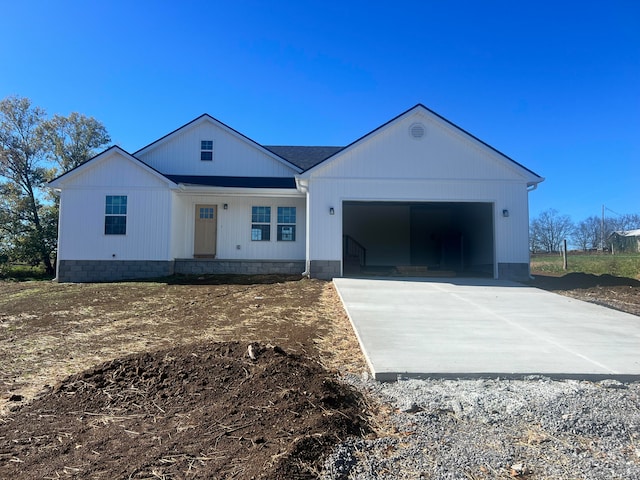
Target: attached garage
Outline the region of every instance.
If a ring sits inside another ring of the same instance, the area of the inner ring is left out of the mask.
[[[419,104],[295,177],[298,187],[307,196],[307,274],[322,278],[356,275],[459,276],[482,276],[523,281],[529,277],[528,195],[543,178],[425,107]]]
[[[494,204],[486,202],[369,202],[345,201],[342,208],[343,232],[343,275],[381,274],[398,275],[408,274],[437,275],[494,276],[495,252],[493,218]]]

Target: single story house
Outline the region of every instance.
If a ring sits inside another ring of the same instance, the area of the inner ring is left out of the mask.
[[[234,273],[292,273],[327,279],[338,276],[389,273],[412,275],[484,275],[491,278],[524,279],[529,277],[528,194],[543,178],[422,105],[417,105],[344,147],[286,146],[263,146],[207,114],[201,116],[132,154],[115,145],[48,184],[60,195],[57,279],[61,282],[109,281],[175,274]]]

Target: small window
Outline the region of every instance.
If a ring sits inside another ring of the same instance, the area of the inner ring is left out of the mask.
[[[213,159],[213,141],[211,140],[202,140],[201,143],[201,161],[212,161]]]
[[[277,226],[277,241],[295,241],[296,237],[296,207],[278,207]]]
[[[214,208],[212,207],[201,207],[199,210],[199,218],[202,219],[213,219],[214,217]]]
[[[127,196],[106,196],[105,213],[105,235],[126,235]]]
[[[252,213],[251,236],[251,241],[269,241],[270,237],[271,207],[267,206],[252,206]]]

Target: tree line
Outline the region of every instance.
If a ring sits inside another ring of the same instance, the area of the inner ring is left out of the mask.
[[[32,104],[30,99],[17,96],[9,96],[0,101],[0,262],[24,262],[34,265],[43,264],[48,274],[55,274],[55,264],[59,202],[57,197],[45,187],[47,182],[72,169],[94,156],[97,150],[106,147],[111,139],[104,125],[95,119],[76,112],[65,116],[56,114],[49,118],[44,109]]]
[[[607,249],[611,246],[611,237],[614,232],[627,232],[631,230],[640,229],[640,214],[617,214],[603,218],[596,215],[591,216],[576,223],[573,222],[570,216],[560,213],[554,209],[547,209],[531,220],[529,232],[530,248],[532,252],[560,252],[565,239],[574,247],[583,251]]]

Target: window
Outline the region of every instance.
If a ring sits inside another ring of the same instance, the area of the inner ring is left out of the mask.
[[[199,210],[199,218],[202,219],[213,219],[214,217],[214,208],[212,207],[201,207]]]
[[[201,161],[212,161],[213,159],[213,141],[211,140],[202,140],[201,143]]]
[[[105,235],[126,235],[127,196],[119,196],[106,196],[105,215]]]
[[[277,241],[295,241],[296,237],[296,207],[278,207],[277,222]]]
[[[271,206],[252,206],[252,213],[251,238],[252,241],[270,241]]]

